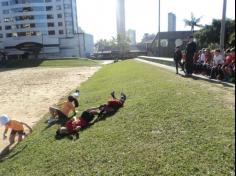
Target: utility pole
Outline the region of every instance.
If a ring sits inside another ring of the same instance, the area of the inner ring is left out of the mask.
[[[159,10],[158,21],[158,55],[160,58],[160,13],[161,15],[160,11],[161,7],[160,9],[160,0],[159,1],[159,8],[158,12]]]
[[[226,14],[226,10],[227,0],[223,0],[223,10],[222,17],[221,26],[220,41],[220,48],[222,55],[224,52],[224,48],[225,34],[225,24]]]

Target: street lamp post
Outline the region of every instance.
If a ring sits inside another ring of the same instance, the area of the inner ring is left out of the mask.
[[[158,55],[160,58],[160,0],[159,1],[159,8],[158,12],[159,10],[158,21]]]
[[[221,26],[220,41],[220,46],[221,52],[223,55],[224,51],[224,47],[225,33],[225,24],[226,14],[226,10],[227,0],[223,0],[223,10],[222,17]]]

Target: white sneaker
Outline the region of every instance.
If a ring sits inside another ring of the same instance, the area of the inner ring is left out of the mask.
[[[48,120],[48,124],[52,124],[50,123],[54,122],[58,120],[54,118],[49,118]]]

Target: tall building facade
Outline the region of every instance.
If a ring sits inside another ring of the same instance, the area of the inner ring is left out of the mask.
[[[129,38],[131,46],[132,45],[136,45],[136,31],[134,30],[129,29],[127,32],[127,37]]]
[[[176,31],[176,15],[172,13],[168,13],[168,30],[169,32],[174,31]]]
[[[26,51],[20,49],[16,46],[25,46],[25,47],[36,44],[41,44],[42,48],[41,53],[44,56],[51,57],[55,56],[56,57],[78,56],[81,55],[78,48],[80,44],[78,27],[77,12],[76,0],[2,0],[0,3],[0,43],[7,53],[12,54],[21,54]]]
[[[116,0],[117,2],[116,10],[117,24],[117,35],[121,35],[121,36],[125,37],[126,33],[125,22],[125,0]]]

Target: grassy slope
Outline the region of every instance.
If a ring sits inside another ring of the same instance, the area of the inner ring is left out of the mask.
[[[70,59],[46,60],[42,60],[39,59],[35,60],[14,60],[8,61],[7,66],[7,68],[16,68],[33,67],[71,67],[88,66],[94,66],[99,64],[99,62],[98,61],[94,61],[89,59]]]
[[[82,93],[80,101],[81,105],[78,109],[81,111],[92,106],[98,105],[106,101],[111,90],[115,90],[119,91],[123,90],[127,93],[128,97],[125,107],[121,109],[117,114],[103,121],[96,123],[92,127],[81,132],[79,140],[73,141],[68,139],[54,140],[55,129],[58,127],[54,126],[45,130],[46,124],[40,123],[29,138],[17,146],[5,161],[0,163],[0,175],[20,175],[24,176],[33,175],[169,175],[230,175],[234,170],[234,110],[222,101],[217,101],[223,96],[201,88],[199,83],[192,82],[190,85],[189,80],[178,77],[167,71],[158,69],[156,67],[132,61],[126,61],[106,66],[101,70],[80,88]]]

